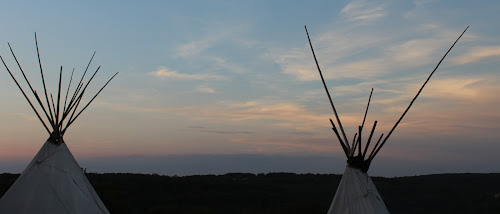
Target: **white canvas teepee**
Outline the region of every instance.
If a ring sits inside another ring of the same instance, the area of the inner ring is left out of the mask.
[[[38,153],[21,175],[0,200],[0,213],[80,213],[84,214],[91,213],[109,213],[76,161],[64,142],[58,146],[47,140]]]
[[[340,214],[359,213],[368,214],[389,213],[382,198],[378,192],[369,175],[359,169],[353,167],[347,166],[330,207],[327,214]]]
[[[32,87],[25,74],[10,45],[11,52],[24,78],[41,110],[45,115],[52,131],[46,124],[28,96],[18,82],[1,56],[2,62],[16,84],[49,134],[49,138],[44,144],[32,161],[6,193],[0,199],[0,213],[17,213],[24,214],[37,213],[64,214],[69,213],[80,214],[105,214],[109,212],[95,191],[71,153],[63,139],[63,136],[67,129],[90,104],[104,88],[116,75],[116,74],[98,91],[86,105],[77,112],[78,107],[86,90],[99,68],[94,73],[87,83],[82,82],[94,55],[93,55],[72,96],[68,101],[68,95],[73,77],[72,73],[66,93],[64,107],[61,103],[61,82],[63,70],[61,66],[59,78],[59,88],[56,103],[50,93],[52,104],[48,99],[42,67],[35,33],[36,46],[46,101],[45,106],[37,93]]]
[[[312,53],[324,87],[328,97],[340,131],[336,127],[334,122],[330,119],[332,125],[332,129],[336,135],[343,150],[347,158],[347,166],[327,214],[385,214],[389,213],[387,208],[380,195],[367,172],[373,159],[378,153],[406,114],[429,80],[444,59],[468,28],[468,26],[444,55],[422,86],[400,118],[382,141],[384,134],[382,134],[370,153],[367,153],[377,124],[375,120],[367,141],[363,150],[361,137],[373,91],[372,87],[362,124],[358,129],[358,131],[354,136],[353,142],[349,143],[327,87],[317,60],[313,48],[307,29],[305,28]]]

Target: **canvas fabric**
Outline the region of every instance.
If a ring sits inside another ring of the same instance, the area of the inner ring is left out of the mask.
[[[341,181],[337,189],[336,193],[329,209],[328,214],[390,214],[376,188],[368,174],[363,172],[359,169],[347,166]]]
[[[38,153],[21,175],[0,200],[0,213],[13,213],[24,214],[39,213],[62,214],[70,213],[73,214],[96,214],[109,213],[71,153],[64,142],[58,146],[47,140]]]

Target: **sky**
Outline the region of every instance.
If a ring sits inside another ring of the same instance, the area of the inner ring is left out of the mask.
[[[89,171],[155,173],[171,175],[212,174],[231,172],[253,172],[342,173],[345,167],[345,157],[328,120],[334,117],[311,54],[304,28],[306,24],[320,65],[348,138],[352,138],[362,121],[370,89],[374,90],[363,136],[368,136],[374,120],[378,122],[374,136],[387,134],[437,63],[464,29],[471,26],[441,65],[406,116],[373,162],[369,174],[377,176],[404,176],[425,174],[477,172],[500,172],[500,121],[499,100],[500,30],[496,20],[500,20],[500,1],[450,1],[428,0],[402,1],[352,1],[89,1],[79,2],[57,1],[20,1],[4,2],[0,8],[0,54],[18,79],[22,78],[8,47],[10,43],[34,87],[42,91],[34,38],[36,32],[49,91],[57,93],[59,68],[63,66],[63,85],[67,85],[71,71],[75,67],[75,76],[81,76],[94,51],[96,55],[90,67],[91,72],[102,66],[87,94],[94,94],[115,72],[120,73],[68,130],[64,139],[78,162]],[[21,172],[48,138],[47,133],[2,65],[0,71],[0,172]]]

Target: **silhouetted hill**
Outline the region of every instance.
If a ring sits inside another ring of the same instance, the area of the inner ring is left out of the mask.
[[[184,213],[188,214],[205,213],[225,213],[238,214],[257,213],[261,214],[270,213],[326,214],[342,175],[275,173],[261,174],[233,173],[222,175],[209,175],[187,176],[182,177],[138,174],[100,174],[88,173],[88,178],[111,213]],[[500,173],[492,174],[443,174],[392,178],[374,177],[373,180],[391,213],[500,213]],[[0,174],[0,194],[2,196],[20,174]]]

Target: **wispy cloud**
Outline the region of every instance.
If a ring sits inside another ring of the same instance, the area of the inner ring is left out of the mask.
[[[363,0],[354,0],[356,1],[352,1],[341,10],[341,14],[346,16],[348,20],[355,21],[369,21],[377,19],[385,16],[387,13],[384,8],[380,5],[377,5],[371,2],[370,2]]]
[[[180,45],[177,49],[176,52],[175,56],[178,57],[188,57],[199,54],[204,50],[212,46],[215,41],[217,41],[217,38],[207,38],[202,40],[196,41],[192,41],[188,43]]]
[[[500,61],[500,46],[485,46],[483,47],[477,47],[462,55],[453,59],[452,61],[457,64],[464,64],[473,63],[489,58],[493,58],[497,61]]]
[[[222,69],[226,69],[232,72],[237,73],[245,73],[246,71],[246,69],[241,66],[240,66],[235,63],[229,61],[223,58],[219,57],[215,57],[213,60],[215,61],[215,64],[218,68]]]
[[[196,88],[195,87],[195,91],[201,93],[216,93],[216,90],[212,88],[201,86],[200,86]]]
[[[390,74],[400,74],[406,70],[429,65],[439,59],[459,33],[459,31],[436,25],[423,24],[399,33],[394,33],[376,29],[359,29],[354,33],[350,26],[342,25],[336,28],[319,34],[311,33],[311,39],[321,68],[325,79],[334,79],[338,80],[348,78],[366,81],[381,78],[391,78]],[[295,48],[273,52],[272,57],[281,67],[283,73],[295,76],[298,80],[305,81],[318,80],[319,78],[310,49],[306,44],[301,48]],[[475,52],[471,57],[466,55],[467,59],[477,59],[481,57],[496,57],[500,52],[492,48]]]
[[[392,59],[393,63],[401,64],[402,63],[408,67],[414,67],[429,63],[433,61],[434,52],[435,53],[442,51],[444,42],[439,38],[427,38],[423,39],[412,39],[399,44],[394,45],[389,47],[387,51],[388,58]]]
[[[426,93],[422,96],[428,97],[444,99],[448,100],[467,101],[473,100],[476,102],[485,103],[490,102],[493,100],[497,100],[498,95],[500,92],[500,87],[495,82],[496,77],[484,78],[468,78],[463,77],[459,78],[453,78],[442,80],[434,80],[432,84],[427,88],[430,93]]]
[[[445,99],[451,99],[468,100],[474,98],[478,99],[481,95],[479,94],[487,91],[483,91],[478,87],[474,87],[478,85],[486,82],[482,79],[476,78],[472,79],[458,78],[454,78],[452,79],[438,80],[433,81],[433,84],[429,85],[428,91],[430,92],[423,95],[425,97],[429,97]]]
[[[417,6],[421,6],[437,2],[437,0],[414,0],[413,3]]]
[[[190,57],[197,56],[201,54],[206,50],[214,46],[222,41],[239,40],[236,36],[238,34],[243,30],[244,30],[243,26],[234,26],[229,28],[225,25],[214,24],[214,26],[211,26],[207,32],[202,33],[201,37],[197,39],[182,44],[175,48],[175,52],[174,57],[181,57],[185,58]]]
[[[303,49],[296,48],[286,51],[276,51],[276,53],[269,54],[274,58],[275,62],[280,65],[283,73],[295,76],[300,80],[308,81],[317,79],[317,75],[314,69],[315,69],[314,65],[310,60],[307,64],[305,60],[307,57],[307,49],[303,48]]]
[[[150,75],[162,78],[182,79],[201,80],[220,80],[227,79],[227,77],[221,75],[211,74],[186,74],[178,73],[177,71],[169,70],[169,69],[165,67],[161,67],[154,71],[149,73],[149,76]]]
[[[221,134],[253,134],[256,132],[240,131],[224,131],[208,130],[201,130],[200,132],[212,133]]]
[[[215,105],[205,106],[187,106],[180,108],[161,108],[132,106],[113,103],[99,103],[100,106],[111,108],[119,111],[132,112],[163,113],[183,115],[195,120],[206,120],[212,122],[241,123],[241,121],[253,121],[252,123],[263,127],[290,128],[301,131],[310,131],[327,123],[329,115],[324,115],[316,113],[300,105],[286,102],[277,102],[253,101],[251,102],[220,102]],[[342,118],[347,121],[351,120],[350,115],[346,115]]]

